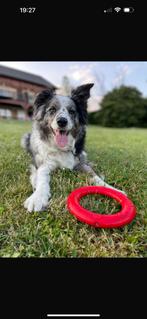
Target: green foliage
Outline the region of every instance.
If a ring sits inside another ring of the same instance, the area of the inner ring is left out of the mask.
[[[121,86],[120,88],[115,88],[110,92],[105,95],[101,103],[101,108],[99,111],[89,114],[89,123],[96,124],[108,127],[116,127],[120,128],[127,127],[147,127],[147,99],[143,98],[139,90],[134,87]]]

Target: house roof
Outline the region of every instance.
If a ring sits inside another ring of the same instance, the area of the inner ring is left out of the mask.
[[[56,87],[53,84],[42,77],[34,74],[22,71],[7,67],[0,65],[0,76],[2,76],[12,78],[23,81],[27,82],[44,86],[48,88],[51,87]]]

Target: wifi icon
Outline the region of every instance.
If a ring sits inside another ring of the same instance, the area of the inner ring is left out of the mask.
[[[120,7],[115,7],[114,9],[117,13],[122,9]]]

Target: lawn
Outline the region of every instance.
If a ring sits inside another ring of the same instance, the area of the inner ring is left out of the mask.
[[[122,228],[114,229],[96,229],[91,227],[76,220],[66,209],[66,199],[69,193],[75,188],[89,184],[88,176],[66,170],[57,170],[52,176],[51,183],[52,197],[48,211],[40,213],[27,213],[23,206],[24,200],[30,195],[32,191],[29,179],[29,172],[28,168],[30,161],[29,157],[20,146],[20,137],[31,128],[31,123],[8,120],[1,120],[0,123],[0,256],[3,257],[147,257],[147,130],[139,129],[118,129],[100,128],[92,126],[88,129],[86,148],[89,158],[98,174],[104,175],[107,182],[125,191],[130,199],[133,201],[137,208],[137,216],[131,223]],[[114,213],[119,209],[118,204],[114,201],[103,197],[99,195],[97,200],[96,196],[84,198],[81,203],[86,207],[92,210],[110,214]]]

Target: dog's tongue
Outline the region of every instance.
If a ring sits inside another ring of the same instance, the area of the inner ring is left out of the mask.
[[[55,140],[58,146],[61,147],[65,147],[67,145],[68,141],[68,135],[67,137],[66,133],[62,132],[62,133],[58,130],[56,130],[55,136]]]

